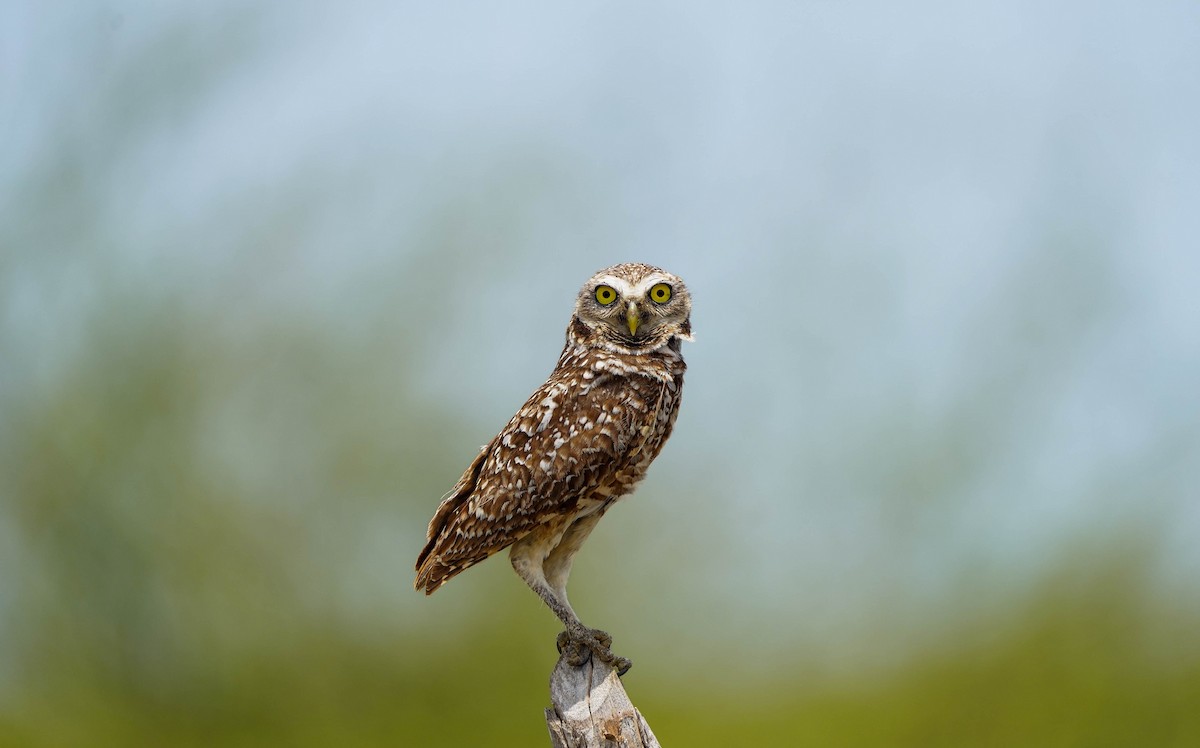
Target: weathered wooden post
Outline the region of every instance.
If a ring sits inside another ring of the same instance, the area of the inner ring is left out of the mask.
[[[561,655],[551,675],[550,690],[553,707],[545,710],[553,748],[662,748],[646,722],[631,702],[615,670],[593,657],[580,666],[569,665]]]

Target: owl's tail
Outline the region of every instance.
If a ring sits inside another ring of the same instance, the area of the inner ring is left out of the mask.
[[[487,553],[478,556],[458,559],[448,559],[436,551],[440,538],[431,538],[417,559],[414,587],[419,591],[424,591],[426,595],[430,595],[450,579],[491,555]]]
[[[484,446],[455,486],[443,497],[427,529],[427,542],[417,558],[416,567],[415,589],[424,591],[427,595],[431,594],[449,579],[490,555],[486,553],[477,557],[459,555],[462,551],[452,548],[449,539],[452,535],[451,527],[457,515],[473,491],[483,464],[494,441]]]
[[[419,591],[424,591],[427,595],[431,594],[449,578],[441,569],[442,565],[438,563],[436,557],[431,555],[436,544],[436,538],[431,538],[418,556],[416,564],[416,576],[414,584],[414,588]]]

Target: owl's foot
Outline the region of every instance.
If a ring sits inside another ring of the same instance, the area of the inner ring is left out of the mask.
[[[611,650],[612,638],[608,633],[598,629],[588,629],[580,626],[579,630],[565,630],[559,634],[556,642],[558,650],[567,662],[573,666],[582,666],[593,656],[617,671],[618,676],[624,675],[631,667],[631,661],[613,654]]]
[[[590,633],[594,637],[606,648],[612,647],[613,637],[608,633],[599,629],[590,629]]]

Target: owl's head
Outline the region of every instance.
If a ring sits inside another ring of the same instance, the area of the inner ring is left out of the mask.
[[[690,310],[691,304],[690,294],[680,278],[657,267],[639,263],[624,263],[607,268],[595,274],[583,286],[578,296],[572,325],[586,344],[627,353],[640,353],[655,350],[675,340],[691,340]]]

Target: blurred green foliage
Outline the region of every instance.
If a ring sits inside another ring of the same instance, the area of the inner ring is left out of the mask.
[[[0,709],[0,744],[16,746],[163,745],[538,745],[546,741],[541,716],[552,657],[552,618],[516,585],[471,589],[471,608],[445,593],[422,614],[407,579],[423,515],[433,505],[395,501],[394,492],[415,487],[433,497],[452,449],[436,431],[408,434],[425,407],[392,377],[382,382],[361,373],[365,351],[313,335],[278,330],[247,345],[169,305],[126,300],[111,307],[127,311],[95,320],[70,374],[18,401],[8,398],[3,474],[4,522],[14,526],[19,548],[7,550],[3,653],[8,662]],[[1001,619],[952,625],[935,651],[847,678],[806,670],[803,647],[781,653],[769,674],[738,666],[737,631],[718,644],[723,653],[695,651],[701,675],[673,674],[646,652],[625,683],[666,745],[1194,745],[1200,742],[1200,659],[1194,649],[1195,611],[1153,603],[1146,591],[1148,547],[1117,538],[1067,553],[1037,588]],[[362,540],[379,523],[397,555],[361,563],[353,560]],[[367,603],[345,591],[372,567],[391,584],[369,579]],[[232,469],[241,450],[266,463],[240,473]],[[508,577],[503,562],[475,574]],[[228,440],[240,434],[252,440],[229,451]],[[378,595],[403,600],[394,613]]]

